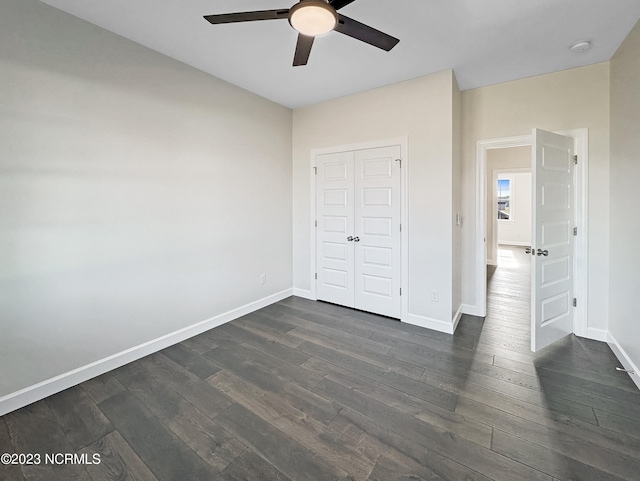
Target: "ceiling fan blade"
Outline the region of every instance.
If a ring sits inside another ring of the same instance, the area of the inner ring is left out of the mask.
[[[306,36],[299,33],[294,57],[293,66],[302,66],[307,64],[308,60],[315,37],[311,36]]]
[[[270,10],[222,14],[208,15],[203,17],[212,24],[220,24],[255,21],[278,19],[287,19],[289,14],[289,9],[281,9],[277,10]]]
[[[336,10],[338,10],[355,1],[356,0],[333,0],[328,3]]]
[[[334,30],[338,32],[349,36],[369,44],[377,47],[386,51],[390,51],[400,40],[371,27],[343,15],[338,14],[339,19]]]

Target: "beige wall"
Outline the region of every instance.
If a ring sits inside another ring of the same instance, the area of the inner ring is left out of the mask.
[[[408,160],[403,166],[408,171],[409,259],[409,313],[417,319],[423,318],[450,324],[452,308],[452,207],[453,97],[454,79],[451,70],[428,76],[322,103],[294,111],[293,136],[293,185],[294,287],[299,293],[310,292],[310,153],[313,149],[408,136]],[[432,302],[430,293],[433,289],[440,291],[440,302]]]
[[[491,149],[487,150],[487,194],[486,198],[487,204],[487,235],[486,239],[487,253],[487,263],[496,265],[497,257],[497,243],[496,239],[497,235],[498,225],[495,214],[496,208],[494,205],[494,192],[495,188],[494,177],[494,171],[498,170],[513,169],[531,169],[531,147],[527,146],[525,147],[518,147]]]
[[[476,142],[480,140],[530,134],[533,127],[553,131],[581,128],[589,128],[589,209],[588,322],[590,328],[602,330],[607,329],[609,272],[608,265],[609,237],[609,63],[603,63],[462,92],[463,144],[463,213],[467,219],[463,231],[463,303],[476,306],[475,278],[475,262]]]
[[[610,267],[610,292],[609,330],[634,364],[636,372],[640,367],[640,327],[638,297],[640,290],[640,250],[637,243],[640,238],[640,216],[637,211],[640,201],[640,21],[621,46],[611,61],[611,134],[610,220],[611,232]]]
[[[0,250],[0,397],[213,317],[291,287],[291,111],[34,0],[3,0],[0,17]],[[259,285],[259,275],[267,274],[267,285]]]

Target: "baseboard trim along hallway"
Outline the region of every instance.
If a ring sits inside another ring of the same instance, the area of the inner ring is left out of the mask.
[[[181,329],[99,360],[10,394],[0,397],[0,416],[64,390],[112,370],[178,343],[238,318],[284,299],[292,295],[292,289],[286,289],[279,292]]]

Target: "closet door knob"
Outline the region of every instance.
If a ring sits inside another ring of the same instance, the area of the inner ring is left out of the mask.
[[[548,250],[545,250],[537,249],[537,256],[548,256],[549,253]]]
[[[354,238],[353,239],[354,242],[359,242],[360,240],[360,238],[358,237],[356,237]]]
[[[351,236],[349,236],[348,238],[347,236],[347,241],[351,242],[352,241],[355,239]]]

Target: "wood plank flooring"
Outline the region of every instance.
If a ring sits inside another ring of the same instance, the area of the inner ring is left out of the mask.
[[[500,249],[500,268],[490,270],[487,319],[464,316],[454,337],[369,314],[293,297],[0,418],[0,452],[18,453],[57,453],[100,454],[101,464],[0,466],[1,480],[154,480],[289,481],[498,480],[503,481],[640,480],[640,393],[626,375],[615,372],[617,362],[608,345],[571,336],[537,354],[529,352],[529,259],[519,249]]]

